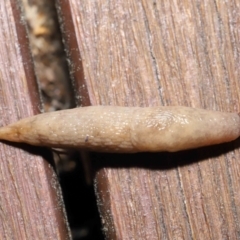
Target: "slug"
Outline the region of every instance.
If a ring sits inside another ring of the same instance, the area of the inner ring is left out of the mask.
[[[0,128],[0,139],[15,142],[22,142],[34,145],[61,148],[81,148],[93,151],[126,153],[167,151],[172,152],[227,142],[234,140],[240,136],[240,116],[236,113],[226,113],[186,107],[148,107],[144,108],[138,107],[94,106],[89,107],[85,107],[40,114],[32,117],[26,118],[5,127]]]

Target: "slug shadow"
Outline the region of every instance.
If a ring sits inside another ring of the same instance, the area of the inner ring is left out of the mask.
[[[9,146],[26,151],[27,152],[32,155],[36,156],[40,156],[41,157],[45,160],[56,170],[55,168],[55,164],[53,158],[52,152],[51,149],[44,147],[40,147],[27,144],[23,143],[8,142],[8,141],[1,140],[1,142]]]
[[[93,165],[96,171],[102,168],[145,168],[149,169],[156,170],[160,169],[165,170],[198,162],[206,160],[210,158],[215,158],[234,150],[240,147],[240,138],[234,142],[205,147],[177,152],[171,152],[147,153],[125,154],[116,154],[90,153],[90,156],[93,162]]]
[[[161,169],[169,169],[191,164],[197,162],[203,161],[207,159],[212,158],[218,157],[240,147],[240,137],[238,139],[232,142],[194,149],[176,152],[170,152],[148,153],[122,154],[104,153],[90,152],[89,156],[92,161],[93,166],[96,171],[102,168],[145,168],[154,170]],[[40,156],[48,162],[55,170],[55,166],[51,150],[45,147],[34,146],[22,143],[15,143],[4,141],[0,141],[7,145],[24,150],[33,155]]]

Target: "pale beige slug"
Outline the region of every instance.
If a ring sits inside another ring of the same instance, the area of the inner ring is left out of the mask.
[[[109,152],[131,153],[138,152],[154,152],[167,151],[171,152],[189,149],[232,141],[239,137],[240,133],[240,116],[236,113],[226,113],[186,107],[148,107],[144,108],[138,107],[92,106],[41,114],[21,120],[5,127],[0,128],[0,139],[15,142],[23,142],[34,145],[61,148],[80,148],[94,151]]]

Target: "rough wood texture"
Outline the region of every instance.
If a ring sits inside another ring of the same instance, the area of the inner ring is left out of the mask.
[[[240,40],[239,27],[240,19],[238,2],[205,0],[201,1],[189,0],[175,2],[162,0],[151,1],[145,0],[108,1],[104,0],[83,1],[73,0],[58,0],[57,6],[62,23],[73,78],[78,82],[77,89],[83,96],[83,105],[92,104],[131,106],[180,105],[227,111],[239,111],[240,89]],[[107,239],[238,239],[240,229],[240,200],[239,196],[240,186],[239,141],[228,144],[171,154],[101,155],[96,156],[99,169],[96,175],[96,188],[103,225]]]
[[[46,159],[51,159],[51,155],[44,149],[39,149],[18,144],[8,144],[1,143],[0,146],[0,215],[0,239],[71,239],[66,221],[62,199],[57,177],[51,164],[46,161]],[[0,63],[0,105],[1,125],[6,125],[24,117],[39,113],[41,106],[39,99],[32,61],[29,51],[28,40],[19,2],[15,0],[7,0],[5,1],[0,1]]]

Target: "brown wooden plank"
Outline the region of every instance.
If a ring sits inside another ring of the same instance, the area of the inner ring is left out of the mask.
[[[46,159],[50,160],[51,156],[46,149],[41,149],[20,144],[0,143],[0,183],[0,239],[70,239],[70,235],[67,223],[62,199],[57,177],[51,163],[46,161]],[[1,125],[6,125],[27,116],[39,113],[41,106],[34,71],[32,60],[29,50],[28,40],[23,17],[21,14],[21,7],[20,2],[13,0],[0,1],[0,40],[0,103]]]
[[[75,82],[82,81],[87,90],[83,95],[88,96],[90,104],[133,106],[181,105],[226,111],[239,111],[240,87],[239,48],[239,4],[235,2],[205,0],[201,1],[185,0],[180,2],[159,0],[155,1],[140,0],[110,1],[103,0],[97,1],[57,0],[58,8],[69,53],[70,64]],[[96,191],[105,234],[108,239],[237,239],[239,232],[240,202],[239,193],[239,140],[232,143],[178,153],[168,154],[164,153],[154,154],[119,155],[95,155],[100,168],[96,176]],[[80,77],[78,69],[82,69]]]

